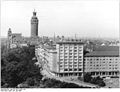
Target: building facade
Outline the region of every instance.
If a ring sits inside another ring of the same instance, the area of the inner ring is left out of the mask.
[[[57,42],[56,45],[57,55],[58,61],[57,68],[58,66],[57,70],[58,74],[59,72],[59,76],[82,76],[84,71],[83,70],[83,43],[73,40],[75,41],[65,41]]]
[[[92,76],[93,76],[97,77],[95,76],[108,77],[118,77],[120,72],[120,61],[119,48],[118,46],[114,47],[116,46],[102,46],[98,48],[92,52],[86,54],[84,58],[85,68],[85,72],[88,72],[92,74]]]
[[[57,52],[55,48],[56,47],[51,46],[39,45],[40,46],[36,46],[36,48],[35,53],[38,60],[37,64],[41,67],[42,66],[44,70],[46,70],[50,73],[51,73],[55,74],[53,73],[57,72],[57,66],[56,68],[57,64]]]
[[[78,41],[74,41],[76,40],[72,41],[61,41],[56,43],[56,47],[54,49],[52,48],[53,49],[48,48],[45,46],[41,46],[37,49],[36,50],[38,54],[37,55],[40,62],[43,61],[42,64],[43,62],[47,64],[44,65],[48,65],[49,68],[51,72],[55,74],[57,76],[63,77],[64,76],[83,76],[83,71],[84,73],[83,68],[83,43]]]

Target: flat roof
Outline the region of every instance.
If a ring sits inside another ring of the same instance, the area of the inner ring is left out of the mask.
[[[119,51],[119,46],[99,46],[94,48],[93,47],[93,51]]]
[[[83,42],[77,41],[58,41],[60,42],[56,42],[56,44],[85,44]]]
[[[119,46],[100,46],[96,48],[93,48],[95,49],[91,52],[86,54],[85,56],[94,56],[92,57],[96,56],[100,56],[98,57],[102,56],[100,57],[105,56],[120,56],[119,50]]]
[[[118,56],[116,57],[120,56],[119,51],[94,51],[89,53],[88,53],[84,56],[87,57],[96,57],[94,56],[99,57],[106,57],[109,56],[107,57],[114,56]]]

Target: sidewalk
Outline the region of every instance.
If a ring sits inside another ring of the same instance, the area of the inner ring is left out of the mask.
[[[50,78],[51,78],[62,81],[63,82],[65,82],[77,84],[77,85],[86,87],[97,88],[97,85],[89,84],[91,83],[86,83],[82,81],[79,81],[75,80],[77,81],[74,80],[70,81],[72,80],[68,80],[64,78],[60,77],[53,76],[53,75],[46,70],[43,70],[42,73],[45,77]]]

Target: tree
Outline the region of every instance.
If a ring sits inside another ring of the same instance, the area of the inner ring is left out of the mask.
[[[26,83],[30,86],[34,86],[35,84],[35,82],[33,78],[27,78]]]
[[[91,83],[96,84],[102,87],[106,85],[102,78],[101,79],[98,75],[98,77],[92,78],[90,82]]]
[[[9,49],[9,51],[8,52],[0,53],[2,54],[1,63],[2,61],[1,70],[1,77],[2,83],[1,87],[2,86],[7,83],[9,86],[10,87],[15,87],[19,84],[26,81],[28,78],[32,78],[37,81],[40,81],[42,77],[41,73],[40,72],[40,68],[34,64],[36,63],[34,62],[37,62],[37,60],[33,60],[33,59],[35,56],[35,47],[33,46],[28,46],[30,47],[25,47],[19,48]]]
[[[92,78],[91,73],[85,73],[84,78],[84,82],[90,82]]]

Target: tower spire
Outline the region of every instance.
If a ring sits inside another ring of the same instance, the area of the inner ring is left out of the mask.
[[[34,8],[33,15],[34,16],[36,16],[36,12]]]

